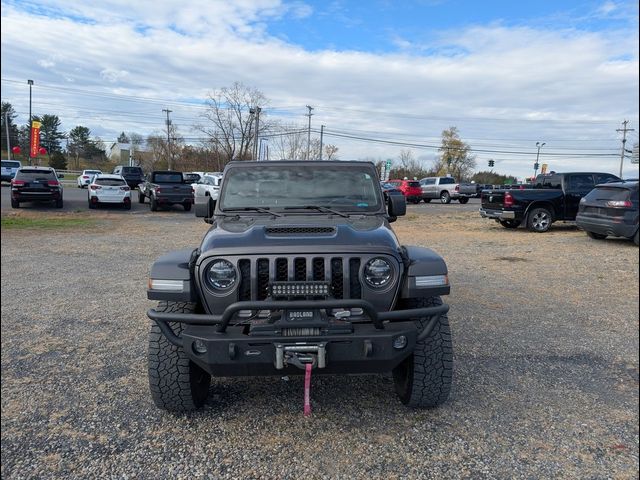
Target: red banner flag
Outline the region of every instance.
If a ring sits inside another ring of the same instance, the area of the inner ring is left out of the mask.
[[[40,144],[39,132],[40,132],[41,123],[37,121],[32,121],[31,134],[30,157],[37,157],[39,152]]]

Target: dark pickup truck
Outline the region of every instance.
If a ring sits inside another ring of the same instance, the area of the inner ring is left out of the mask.
[[[143,182],[138,186],[139,190],[138,197],[139,203],[145,203],[145,198],[149,198],[151,211],[157,211],[160,206],[170,206],[174,204],[180,204],[184,206],[185,211],[190,211],[193,203],[193,189],[189,182],[184,180],[182,172],[176,171],[154,171],[149,174]]]
[[[551,172],[550,174],[538,175],[531,189],[522,189],[492,190],[482,192],[480,213],[482,217],[494,219],[506,228],[516,228],[522,224],[526,225],[529,230],[535,232],[546,232],[554,221],[574,221],[578,210],[580,200],[586,195],[598,184],[619,180],[616,176],[608,173],[590,172],[581,172],[561,173]]]

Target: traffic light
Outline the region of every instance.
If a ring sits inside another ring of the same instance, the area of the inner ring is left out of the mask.
[[[535,163],[534,164],[534,169],[536,172],[539,168],[539,163],[537,162]]]
[[[493,161],[495,160],[489,160],[488,162],[488,166],[490,167],[494,167],[495,162]]]

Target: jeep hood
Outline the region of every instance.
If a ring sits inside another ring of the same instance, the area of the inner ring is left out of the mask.
[[[269,215],[256,215],[230,218],[218,218],[204,237],[200,248],[202,254],[221,254],[306,253],[377,251],[381,253],[397,254],[400,247],[398,240],[384,217],[374,215],[368,216],[356,215],[346,218],[323,215],[303,216],[289,215],[276,218]]]

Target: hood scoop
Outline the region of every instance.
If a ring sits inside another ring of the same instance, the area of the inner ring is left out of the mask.
[[[267,236],[279,237],[294,236],[298,237],[303,236],[307,237],[324,236],[331,236],[336,234],[336,228],[329,226],[272,226],[264,228]]]

